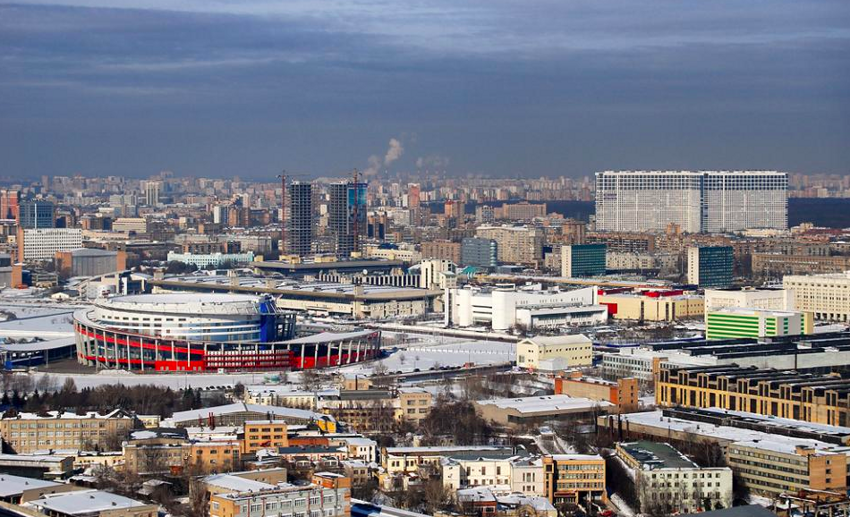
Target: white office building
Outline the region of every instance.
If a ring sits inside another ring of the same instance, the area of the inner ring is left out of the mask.
[[[850,322],[850,271],[842,273],[814,275],[788,275],[783,278],[783,288],[793,290],[795,303],[797,310],[812,312],[815,319],[846,322]]]
[[[24,262],[52,260],[57,252],[74,250],[82,247],[82,229],[51,228],[47,229],[18,229],[18,241],[19,261]]]
[[[787,173],[773,171],[607,171],[596,173],[596,228],[600,231],[637,232],[665,230],[669,224],[677,224],[684,232],[695,233],[701,232],[714,233],[741,231],[749,229],[787,229]]]
[[[488,326],[497,331],[504,331],[518,325],[528,329],[603,324],[607,321],[607,307],[597,304],[597,287],[590,287],[568,291],[550,290],[543,290],[539,284],[520,287],[508,286],[479,288],[470,285],[462,288],[447,289],[446,322],[459,327]]]

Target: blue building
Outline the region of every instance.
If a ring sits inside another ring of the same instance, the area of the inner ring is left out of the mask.
[[[34,200],[30,201],[22,202],[19,207],[19,216],[20,226],[25,229],[44,229],[55,228],[54,207],[53,203],[42,200]]]
[[[461,243],[461,264],[465,266],[473,266],[485,268],[495,268],[498,264],[497,258],[498,250],[498,246],[496,241],[492,239],[478,238],[464,238]]]
[[[688,249],[688,262],[687,266],[688,276],[688,283],[703,288],[723,288],[731,286],[733,281],[734,256],[732,247],[726,246],[714,246],[710,247],[693,247]]]
[[[606,256],[607,248],[606,244],[583,244],[579,245],[566,245],[561,247],[562,271],[562,276],[569,278],[599,276],[606,274]]]

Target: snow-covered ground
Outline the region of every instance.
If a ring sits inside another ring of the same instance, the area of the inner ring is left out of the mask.
[[[56,381],[55,385],[61,387],[67,378],[72,378],[77,388],[94,387],[101,385],[118,384],[127,386],[152,385],[175,389],[194,388],[209,388],[218,386],[231,387],[238,383],[247,384],[262,384],[264,377],[264,373],[226,374],[136,374],[128,372],[106,371],[96,374],[66,374],[47,372],[38,372],[30,374],[36,384],[43,375],[48,375]],[[290,382],[297,380],[290,374]]]
[[[511,343],[488,341],[468,340],[461,338],[439,338],[432,338],[434,344],[423,344],[411,345],[400,349],[389,356],[379,361],[386,365],[389,372],[412,372],[417,369],[425,371],[433,367],[448,366],[462,366],[467,363],[472,363],[476,365],[485,365],[509,362],[515,359],[516,344]],[[339,368],[343,373],[353,375],[371,374],[377,362],[350,365]]]

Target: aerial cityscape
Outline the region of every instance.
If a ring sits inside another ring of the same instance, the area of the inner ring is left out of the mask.
[[[808,2],[512,1],[337,2],[38,0],[0,6],[0,517],[845,517],[850,516],[850,65],[850,5],[834,0]]]

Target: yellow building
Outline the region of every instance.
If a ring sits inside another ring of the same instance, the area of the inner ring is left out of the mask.
[[[244,427],[243,454],[251,454],[255,453],[259,450],[269,448],[275,449],[289,446],[287,431],[287,425],[284,421],[262,420],[256,421],[246,421]]]
[[[517,366],[535,370],[556,371],[574,367],[592,366],[592,341],[581,334],[560,336],[527,338],[517,343]]]
[[[610,316],[615,319],[650,321],[672,321],[690,318],[702,318],[704,314],[704,300],[702,296],[685,294],[667,295],[624,293],[599,295],[598,302],[599,304],[608,306]]]
[[[600,455],[590,455],[568,454],[566,455],[548,455],[543,457],[545,495],[552,504],[567,503],[581,504],[588,500],[606,501],[606,484],[605,461]]]
[[[719,408],[830,425],[847,426],[850,409],[850,380],[833,375],[819,375],[799,372],[792,370],[763,370],[733,366],[696,367],[658,370],[656,382],[656,405],[666,407],[679,406],[699,408]]]
[[[102,416],[96,412],[90,412],[80,415],[71,412],[49,411],[44,417],[33,413],[19,413],[14,416],[0,418],[0,436],[16,453],[21,454],[51,449],[110,450],[120,449],[121,442],[135,425],[136,421],[133,416],[119,408]]]

